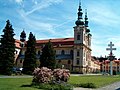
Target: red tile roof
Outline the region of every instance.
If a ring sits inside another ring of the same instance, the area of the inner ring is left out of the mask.
[[[66,47],[67,46],[72,47],[74,44],[74,38],[59,38],[55,39],[52,39],[40,40],[36,40],[37,46],[44,44],[50,41],[48,40],[50,40],[51,43],[52,41],[53,46],[57,47],[55,46],[59,45],[63,45],[60,47]],[[15,44],[17,48],[20,48],[20,40],[15,40]]]
[[[56,39],[51,39],[41,40],[37,40],[37,43],[46,43],[50,40],[52,42],[65,42],[70,41],[74,41],[74,38],[60,38]]]
[[[50,40],[50,42],[51,42],[56,45],[57,44],[69,45],[73,45],[74,43],[74,38],[60,38],[56,39],[52,39],[41,40],[36,40],[37,44],[44,44],[48,42]]]
[[[102,62],[102,63],[106,64],[104,63],[110,63],[110,60],[106,60]],[[112,60],[116,63],[120,63],[120,60]]]
[[[21,48],[20,45],[20,40],[15,40],[15,45],[17,48]]]

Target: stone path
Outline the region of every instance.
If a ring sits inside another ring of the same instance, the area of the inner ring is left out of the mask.
[[[0,78],[29,78],[34,77],[29,75],[17,76],[2,76],[1,74]]]
[[[120,82],[116,82],[114,83],[101,88],[97,89],[98,90],[120,90]]]
[[[120,90],[120,82],[116,82],[114,83],[101,88],[95,89],[82,88],[74,88],[74,90]]]

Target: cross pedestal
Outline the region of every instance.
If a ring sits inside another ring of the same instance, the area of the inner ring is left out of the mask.
[[[113,75],[113,70],[112,61],[114,60],[115,56],[109,56],[110,64],[110,75]]]

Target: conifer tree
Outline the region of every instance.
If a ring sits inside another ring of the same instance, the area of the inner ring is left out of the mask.
[[[26,38],[26,34],[24,30],[23,30],[20,35],[20,42],[21,40],[20,45],[21,49],[20,47],[20,53],[19,51],[20,55],[19,53],[18,58],[21,56],[22,50],[25,45]],[[16,64],[17,64],[19,59],[16,59]]]
[[[3,30],[3,35],[1,35],[1,37],[0,44],[1,42],[0,49],[0,56],[1,54],[0,59],[0,72],[1,74],[10,75],[12,74],[12,70],[14,65],[14,61],[15,57],[14,59],[15,45],[15,41],[14,37],[15,33],[14,35],[14,29],[12,27],[12,25],[11,25],[9,20],[7,20],[6,23],[6,25],[4,29]]]
[[[42,50],[42,53],[40,57],[40,67],[47,67],[51,69],[54,69],[56,66],[55,53],[55,51],[54,51],[52,43],[49,41],[50,42],[46,43]]]
[[[23,30],[20,35],[20,37],[21,45],[19,46],[24,47],[24,43],[26,40],[26,34],[24,30]]]
[[[37,66],[36,59],[36,48],[35,47],[36,43],[36,39],[34,35],[33,36],[32,32],[30,32],[29,37],[27,42],[26,49],[25,56],[23,64],[23,73],[26,74],[30,74],[31,75],[34,70]]]

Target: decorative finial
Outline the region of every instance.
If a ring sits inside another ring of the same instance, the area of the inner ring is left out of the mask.
[[[85,9],[85,15],[87,18],[87,9]]]
[[[23,28],[23,31],[25,31],[25,28]]]
[[[91,32],[89,31],[91,30],[86,27],[88,27],[88,20],[87,13],[87,9],[85,9],[85,26],[87,29],[86,30],[87,33]]]
[[[79,6],[81,6],[81,0],[79,0]]]
[[[87,9],[85,9],[85,27],[88,27],[88,22],[87,13]]]
[[[79,25],[84,25],[84,22],[82,20],[82,16],[83,12],[82,14],[81,4],[81,0],[79,0],[79,4],[78,13],[78,20],[74,23],[78,26]]]

